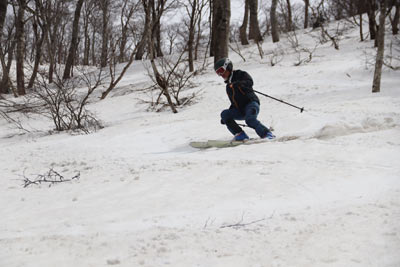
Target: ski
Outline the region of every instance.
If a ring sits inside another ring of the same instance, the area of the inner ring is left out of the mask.
[[[202,149],[215,148],[222,148],[233,147],[241,145],[249,145],[253,144],[269,142],[274,141],[269,139],[264,139],[255,138],[244,141],[240,141],[224,140],[216,140],[198,141],[194,141],[189,143],[190,146],[194,148]]]

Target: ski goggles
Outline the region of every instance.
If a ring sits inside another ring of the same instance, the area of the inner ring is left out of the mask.
[[[226,69],[222,66],[216,70],[217,75],[221,76],[225,73]]]

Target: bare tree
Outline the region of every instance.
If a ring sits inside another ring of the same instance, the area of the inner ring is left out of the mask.
[[[7,21],[6,19],[5,24],[3,27],[4,32],[3,37],[0,43],[0,58],[2,69],[2,77],[0,83],[0,92],[5,94],[10,93],[11,89],[15,97],[17,97],[16,89],[12,83],[9,75],[13,58],[14,60],[14,53],[16,45],[15,32],[15,16],[9,15]],[[6,60],[7,57],[7,62]]]
[[[132,51],[128,61],[121,72],[118,76],[117,78],[116,74],[116,70],[115,68],[117,64],[117,56],[115,53],[116,48],[114,46],[112,49],[113,52],[111,53],[109,65],[109,73],[111,77],[108,87],[102,94],[101,97],[102,100],[106,98],[110,92],[114,89],[121,80],[132,63],[133,63],[134,59],[135,51]]]
[[[365,12],[365,8],[363,4],[364,0],[358,0],[357,10],[358,12],[359,20],[360,40],[363,41],[364,41],[363,28],[363,13]],[[354,20],[356,20],[355,18]]]
[[[188,17],[189,15],[189,20],[187,24],[188,30],[188,38],[187,45],[189,65],[189,71],[192,72],[194,71],[194,60],[195,41],[196,27],[201,19],[201,15],[205,6],[206,6],[207,2],[204,0],[189,0],[187,1],[189,2],[184,4]],[[201,29],[197,29],[198,31]]]
[[[147,42],[151,66],[157,83],[160,88],[162,93],[166,98],[169,106],[174,114],[178,112],[172,100],[169,90],[168,81],[162,76],[157,67],[155,59],[156,58],[155,53],[155,41],[156,43],[154,32],[157,31],[157,25],[159,24],[161,17],[167,8],[165,1],[161,0],[142,0],[142,4],[147,18],[153,17],[149,21],[149,25],[148,30],[145,34],[147,35],[145,39]],[[153,11],[157,8],[158,12]]]
[[[51,2],[47,2],[43,3],[43,1],[35,0],[35,10],[30,10],[33,14],[33,27],[36,41],[34,45],[36,50],[34,66],[32,72],[31,77],[29,81],[28,88],[32,88],[34,84],[37,74],[42,56],[42,50],[45,38],[48,33],[48,25],[46,22],[45,14],[48,9]],[[38,25],[40,29],[40,34],[39,32]]]
[[[213,2],[212,37],[214,41],[213,52],[214,58],[214,62],[220,59],[228,56],[228,43],[229,39],[230,19],[231,15],[230,4],[230,0],[214,0]]]
[[[16,49],[16,61],[17,83],[17,90],[19,95],[26,95],[25,86],[24,64],[25,54],[25,34],[24,29],[25,23],[25,16],[26,0],[17,0],[14,3],[14,13],[16,13],[16,33],[15,37],[17,46]],[[16,6],[18,6],[18,10],[15,11]]]
[[[166,56],[158,58],[157,61],[160,70],[159,74],[164,82],[168,85],[168,89],[170,92],[171,98],[165,103],[163,103],[162,98],[164,94],[164,90],[160,90],[156,99],[151,101],[151,107],[157,111],[161,111],[165,107],[171,107],[171,103],[168,102],[169,101],[173,101],[174,107],[183,106],[191,103],[194,98],[197,97],[195,93],[181,97],[181,93],[188,87],[192,87],[195,85],[191,82],[191,78],[195,75],[196,72],[190,72],[188,62],[184,58],[185,50],[183,49],[179,54],[178,58],[176,59],[173,57]],[[159,88],[159,84],[156,77],[154,75],[154,70],[153,73],[148,69],[149,74],[154,84],[153,88]]]
[[[0,0],[0,56],[2,71],[3,73],[6,72],[6,66],[4,57],[3,52],[3,42],[2,37],[3,29],[7,11],[7,4],[8,6],[7,0]],[[5,86],[0,86],[1,87],[0,91],[0,95],[2,93],[7,93],[8,90],[6,90]]]
[[[53,82],[53,77],[57,67],[57,62],[60,62],[58,54],[61,54],[61,51],[57,51],[60,49],[60,43],[62,43],[64,48],[64,36],[61,36],[65,31],[69,17],[68,4],[64,1],[57,1],[53,2],[51,3],[45,13],[45,18],[47,27],[49,28],[48,33],[45,38],[47,48],[44,54],[48,63],[49,63],[48,76],[49,83]]]
[[[100,123],[95,117],[87,108],[91,96],[102,83],[106,77],[101,69],[100,71],[90,73],[83,71],[82,75],[68,79],[63,79],[55,73],[56,78],[50,85],[42,74],[35,84],[32,97],[35,101],[35,108],[32,112],[51,119],[53,121],[56,131],[64,131],[68,130],[81,131],[85,133],[89,133],[102,127]],[[78,92],[78,88],[87,87],[86,93]]]
[[[380,12],[379,21],[378,42],[378,46],[376,59],[374,76],[372,88],[372,92],[375,93],[380,92],[381,79],[383,62],[384,58],[384,49],[385,27],[385,23],[388,0],[380,0]]]
[[[198,59],[198,55],[199,49],[203,38],[203,31],[202,27],[203,23],[203,19],[202,18],[205,12],[206,11],[202,9],[206,9],[208,4],[208,0],[204,0],[204,5],[199,13],[199,17],[197,23],[197,32],[195,48],[194,47],[195,52],[194,59],[196,60]],[[208,42],[206,50],[208,49],[208,47],[209,43]],[[206,53],[207,55],[207,52]]]
[[[249,0],[245,0],[245,5],[244,16],[242,24],[240,28],[239,29],[241,44],[243,45],[247,45],[249,44],[247,36],[247,32],[249,16]]]
[[[90,54],[91,50],[91,43],[95,41],[94,39],[91,39],[89,28],[93,20],[93,10],[95,6],[94,4],[95,4],[93,0],[88,0],[90,1],[84,1],[83,10],[83,22],[84,42],[83,63],[83,65],[89,65]],[[96,32],[95,28],[94,27],[90,30],[92,30],[92,34]],[[92,61],[93,65],[95,64],[95,61]]]
[[[176,42],[180,35],[181,35],[179,29],[181,28],[181,24],[179,21],[178,23],[174,23],[169,25],[167,25],[165,35],[166,33],[166,37],[168,46],[168,54],[170,55],[173,53]]]
[[[131,31],[132,33],[133,31],[130,26],[131,19],[132,19],[135,12],[136,12],[140,2],[135,2],[124,0],[122,8],[120,21],[121,25],[121,36],[119,44],[119,62],[121,63],[127,60],[126,52],[128,40]]]
[[[108,87],[101,95],[101,99],[105,99],[108,95],[117,85],[121,80],[132,63],[133,63],[138,46],[135,46],[129,57],[127,62],[117,77],[116,70],[117,63],[121,61],[121,51],[124,51],[124,55],[127,52],[125,48],[121,49],[121,42],[125,42],[125,46],[128,40],[128,36],[123,34],[119,39],[110,37],[110,53],[108,62],[109,66],[109,70],[110,80]],[[131,32],[135,29],[128,23],[124,23],[120,25],[122,31]],[[129,16],[132,17],[137,6],[132,6],[129,12]],[[116,54],[117,47],[119,47],[119,55]]]
[[[378,29],[376,19],[376,15],[378,8],[378,0],[329,0],[329,12],[336,20],[353,18],[355,24],[359,26],[360,30],[360,38],[362,42],[364,40],[363,31],[363,19],[362,14],[366,12],[368,16],[369,30],[371,40],[375,40],[375,46],[377,46],[377,39],[376,37]],[[389,5],[394,5],[397,0],[390,0]],[[358,23],[355,16],[360,17]]]
[[[148,41],[147,39],[149,35],[148,36],[148,32],[152,29],[150,29],[151,25],[151,13],[146,12],[146,8],[148,8],[148,4],[142,2],[142,3],[144,7],[145,14],[145,18],[143,32],[141,35],[141,39],[137,45],[137,51],[135,56],[135,60],[140,60],[143,58]]]
[[[367,12],[368,17],[369,21],[369,25],[370,39],[372,40],[376,40],[377,25],[375,16],[376,18],[375,12],[377,9],[376,1],[374,0],[366,0]]]
[[[319,3],[317,1],[317,5],[311,8],[314,20],[313,24],[313,28],[317,28],[320,27],[321,31],[321,35],[320,42],[323,43],[327,42],[329,39],[332,43],[332,44],[336,50],[339,50],[339,46],[340,36],[342,35],[343,31],[340,30],[340,21],[337,25],[337,28],[335,33],[334,34],[327,32],[329,31],[325,28],[324,23],[326,21],[325,4],[325,0],[320,0]]]
[[[305,12],[304,15],[304,27],[305,29],[308,28],[309,16],[309,10],[310,4],[309,0],[303,0],[305,4],[304,11]]]
[[[101,51],[100,66],[104,68],[107,64],[108,55],[109,35],[110,35],[109,31],[109,27],[110,11],[109,13],[110,5],[110,0],[99,0],[100,10],[101,8],[102,14],[102,42]]]
[[[154,41],[154,46],[155,52],[157,57],[162,57],[163,55],[161,41],[161,26],[160,19],[162,15],[166,10],[166,5],[167,1],[165,0],[158,0],[157,2],[153,2],[152,11],[152,17],[153,21],[152,22],[153,26],[152,37]]]
[[[193,53],[195,34],[195,28],[197,21],[198,17],[196,13],[197,13],[197,10],[198,0],[191,0],[193,1],[189,1],[188,5],[185,5],[186,10],[190,18],[188,27],[189,33],[187,45],[188,52],[189,68],[191,72],[194,71],[194,58]]]
[[[288,13],[286,22],[287,24],[287,31],[291,31],[294,30],[293,23],[292,8],[290,0],[286,0],[287,6],[287,15]]]
[[[209,16],[208,20],[209,24],[209,33],[210,31],[209,37],[210,51],[209,56],[212,57],[214,56],[215,39],[215,36],[213,32],[214,22],[213,23],[214,17],[214,7],[213,0],[208,0],[209,2]]]
[[[258,0],[249,0],[250,20],[249,35],[249,39],[253,40],[257,43],[262,40],[262,38],[259,26],[258,17]]]
[[[393,18],[393,20],[391,16],[389,16],[391,23],[392,27],[392,31],[393,35],[397,35],[399,31],[400,13],[400,1],[398,0],[393,0],[392,7],[395,6],[395,13]]]
[[[290,43],[292,48],[295,52],[297,56],[297,60],[294,64],[294,66],[300,66],[311,62],[314,54],[320,43],[316,43],[313,48],[307,47],[309,46],[304,46],[300,45],[300,44],[297,37],[296,31],[293,31],[288,33],[288,40]]]
[[[277,1],[279,0],[272,0],[271,10],[270,10],[271,28],[271,33],[273,42],[279,42],[279,32],[278,27],[279,27],[276,14],[277,5]]]
[[[79,24],[81,10],[84,0],[78,0],[77,4],[76,5],[74,19],[72,29],[72,34],[69,52],[63,75],[63,79],[67,79],[71,77],[71,70],[74,63],[77,48],[78,44]]]
[[[0,39],[2,36],[3,28],[6,16],[7,11],[7,7],[8,3],[7,0],[0,0]]]

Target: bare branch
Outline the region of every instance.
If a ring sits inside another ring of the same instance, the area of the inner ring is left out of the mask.
[[[37,177],[31,178],[27,178],[24,173],[23,178],[23,183],[24,181],[23,187],[25,188],[31,185],[35,185],[48,184],[50,188],[52,185],[61,183],[68,182],[75,180],[79,180],[80,178],[80,172],[79,172],[72,177],[67,179],[62,175],[56,171],[52,168],[50,170],[43,174],[39,174],[35,176]]]
[[[243,222],[244,218],[244,214],[243,212],[242,217],[240,221],[234,224],[223,225],[219,228],[232,228],[239,229],[239,228],[247,226],[253,224],[263,221],[267,220],[268,219],[272,219],[275,213],[275,211],[273,211],[273,213],[268,218],[264,218],[256,220],[246,223]]]

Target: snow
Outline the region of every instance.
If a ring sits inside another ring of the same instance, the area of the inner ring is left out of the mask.
[[[283,37],[279,48],[268,39],[263,44],[265,52],[280,48],[286,53],[282,62],[271,68],[267,56],[261,60],[256,46],[243,47],[246,63],[232,51],[230,55],[235,67],[250,72],[255,82],[255,89],[305,108],[303,114],[291,107],[261,96],[260,120],[274,129],[277,136],[286,140],[232,148],[197,150],[188,145],[189,141],[232,138],[224,126],[219,124],[219,114],[228,104],[223,81],[213,73],[211,64],[206,73],[197,78],[197,104],[179,109],[179,114],[147,112],[140,100],[150,96],[138,92],[149,80],[141,62],[135,62],[119,86],[103,101],[96,100],[90,107],[105,124],[105,128],[89,135],[47,134],[52,125],[40,118],[28,124],[38,131],[22,134],[4,122],[0,121],[0,219],[0,266],[58,267],[71,266],[228,266],[232,267],[303,266],[368,266],[391,267],[400,266],[400,109],[399,73],[384,68],[381,93],[371,94],[373,69],[365,67],[364,51],[373,51],[371,42],[358,42],[357,29],[351,29],[340,43],[340,51],[336,50],[328,43],[318,47],[312,62],[297,67],[293,66],[296,56]],[[23,187],[23,176],[31,178],[46,172],[51,168],[69,178],[80,172],[80,179],[51,186],[45,184]],[[310,42],[308,36],[299,32],[298,37],[302,46]],[[248,129],[246,133],[255,138],[255,132]]]

